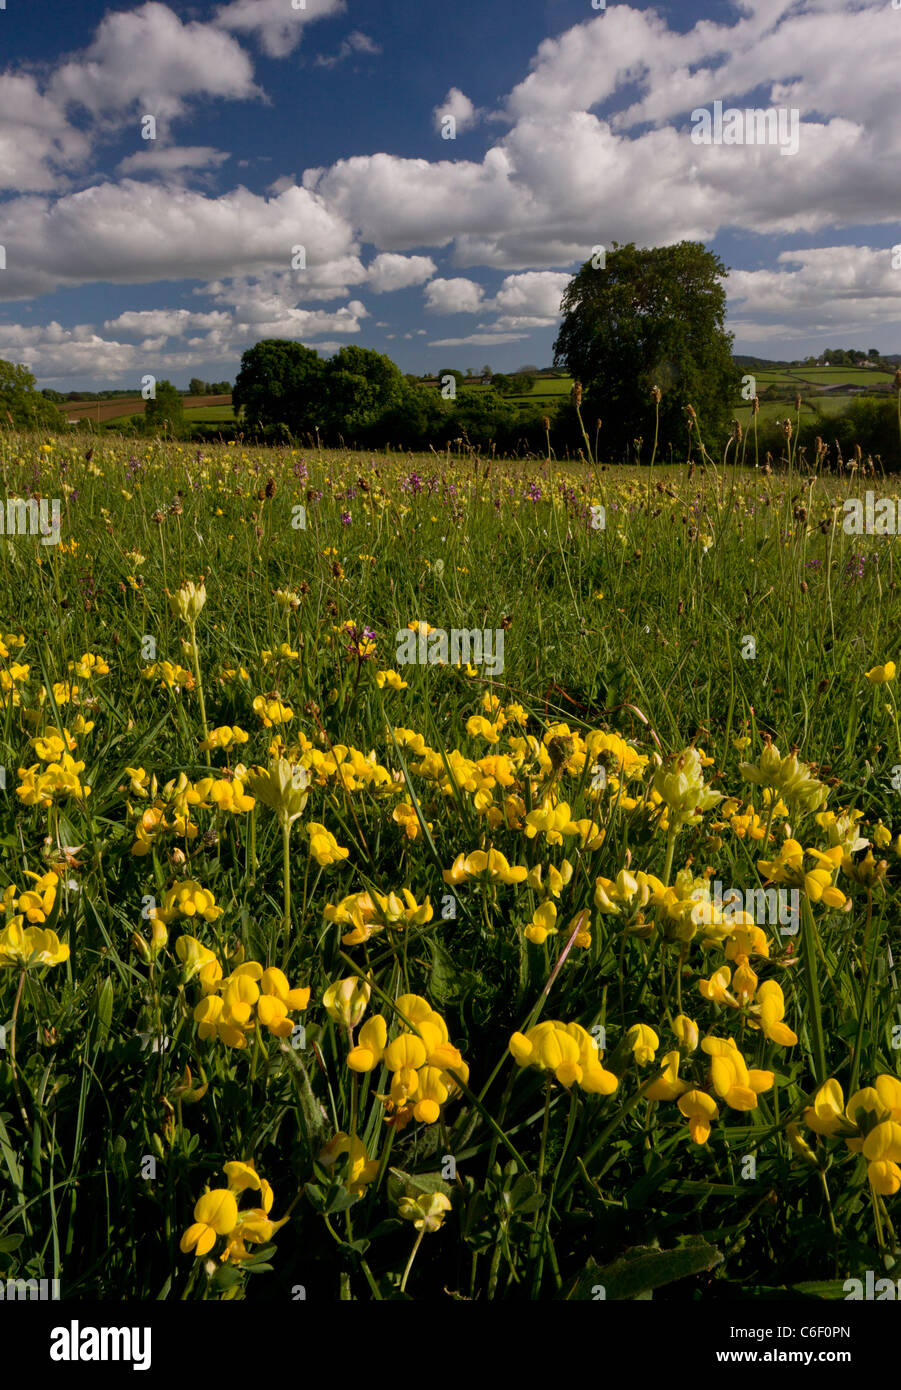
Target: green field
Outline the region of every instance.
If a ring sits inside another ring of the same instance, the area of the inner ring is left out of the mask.
[[[891,386],[895,372],[876,368],[861,368],[832,366],[819,368],[769,369],[765,370],[741,369],[756,377],[759,393],[769,385],[775,385],[788,391],[798,387],[802,388],[812,386],[820,388],[834,384],[877,386]]]
[[[232,405],[225,405],[190,408],[185,408],[184,416],[186,423],[216,423],[224,421],[234,422],[236,418]]]
[[[815,396],[804,393],[802,397],[802,403],[800,415],[801,423],[813,420],[818,411],[827,416],[839,416],[856,400],[873,398],[855,395]],[[793,399],[761,400],[758,419],[761,423],[765,421],[790,419],[793,425],[797,425],[798,416]],[[743,401],[735,409],[734,416],[746,429],[752,418],[751,405]]]
[[[901,1096],[901,815],[893,785],[901,751],[894,671],[901,619],[896,537],[844,533],[840,501],[867,481],[708,468],[604,469],[504,461],[476,469],[469,449],[414,456],[178,442],[0,433],[0,464],[11,496],[34,487],[61,504],[56,541],[12,531],[0,546],[0,762],[6,770],[0,877],[0,1277],[58,1277],[62,1298],[291,1301],[299,1285],[315,1301],[542,1301],[669,1297],[702,1318],[706,1300],[842,1299],[845,1279],[898,1266]],[[739,918],[717,893],[745,894]]]

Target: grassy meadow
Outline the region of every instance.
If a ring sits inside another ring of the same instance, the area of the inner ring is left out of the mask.
[[[0,897],[0,1277],[60,1279],[63,1298],[338,1300],[842,1299],[845,1280],[898,1270],[901,1173],[901,937],[899,929],[901,743],[896,700],[901,611],[895,537],[844,534],[841,503],[868,488],[897,496],[896,481],[694,466],[626,469],[480,459],[463,450],[416,456],[2,433],[4,496],[60,500],[60,534],[0,537]]]

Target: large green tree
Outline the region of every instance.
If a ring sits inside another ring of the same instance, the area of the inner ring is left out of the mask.
[[[322,396],[324,364],[315,351],[296,341],[270,338],[259,342],[243,354],[240,368],[232,393],[232,403],[236,414],[242,409],[245,423],[252,428],[276,428],[282,424],[294,436],[311,433],[323,423],[324,413]]]
[[[365,443],[376,440],[381,431],[381,421],[388,416],[394,416],[408,395],[407,384],[401,371],[387,355],[353,345],[341,349],[325,363],[324,385],[326,432],[332,443],[340,436],[349,443],[355,440]]]
[[[181,392],[168,380],[164,379],[157,382],[155,386],[155,396],[146,402],[144,416],[144,428],[149,433],[165,433],[172,436],[180,435],[184,425],[184,407]]]
[[[64,419],[55,405],[36,389],[36,379],[26,366],[0,359],[0,426],[12,424],[17,428],[36,428],[59,429],[64,425]]]
[[[670,444],[681,454],[687,440],[686,405],[694,406],[707,449],[719,454],[739,399],[741,373],[731,360],[732,335],[724,331],[726,296],[722,281],[727,272],[721,260],[699,243],[685,241],[673,246],[647,249],[614,243],[603,268],[587,261],[572,279],[562,299],[563,320],[555,344],[555,365],[568,371],[584,388],[582,415],[592,436],[595,418],[602,418],[601,451],[619,457],[638,435],[644,439],[643,457],[649,457],[655,417],[652,388],[658,385],[662,393],[658,459]]]

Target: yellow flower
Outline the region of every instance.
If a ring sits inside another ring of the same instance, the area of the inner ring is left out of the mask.
[[[381,1062],[387,1043],[387,1024],[384,1017],[380,1014],[372,1017],[361,1027],[357,1044],[348,1055],[347,1064],[352,1070],[359,1072],[370,1072]]]
[[[783,991],[777,981],[769,980],[760,985],[756,997],[760,1012],[759,1017],[759,1025],[766,1037],[782,1046],[792,1046],[798,1042],[798,1036],[782,1021],[785,1011]]]
[[[23,928],[21,916],[13,918],[0,934],[0,969],[4,966],[22,968],[33,966],[51,966],[63,963],[70,955],[69,945],[61,944],[55,932],[36,926]]]
[[[68,661],[68,669],[76,674],[80,679],[89,679],[93,676],[108,674],[110,667],[104,658],[91,653],[84,653],[79,661]]]
[[[217,749],[228,749],[232,744],[247,743],[250,735],[237,726],[221,726],[211,731],[208,738],[200,742],[199,746],[202,751]]]
[[[813,1105],[804,1111],[804,1123],[817,1134],[827,1136],[854,1132],[844,1117],[844,1098],[841,1086],[835,1079],[830,1079],[819,1088],[815,1095]]]
[[[310,854],[321,867],[327,867],[340,862],[349,857],[349,850],[339,846],[335,837],[320,824],[310,822],[307,827],[310,839]]]
[[[681,1050],[690,1053],[697,1049],[699,1041],[699,1030],[698,1025],[684,1015],[679,1014],[673,1021],[673,1032],[679,1042]]]
[[[873,841],[877,848],[884,849],[888,847],[892,841],[891,831],[880,820],[873,830]]]
[[[369,1159],[365,1145],[357,1135],[351,1136],[344,1132],[338,1132],[320,1153],[318,1161],[326,1167],[331,1167],[344,1155],[350,1155],[345,1180],[345,1190],[352,1195],[357,1196],[362,1195],[366,1186],[377,1177],[380,1166],[379,1159]]]
[[[174,617],[183,619],[192,630],[206,601],[206,593],[203,576],[196,586],[193,581],[184,580],[174,595],[167,593],[171,613]]]
[[[400,1198],[398,1210],[402,1219],[414,1221],[414,1228],[422,1232],[434,1232],[440,1229],[447,1212],[451,1210],[451,1203],[448,1197],[439,1191],[415,1196],[408,1195]]]
[[[732,1109],[747,1111],[757,1108],[757,1094],[771,1089],[774,1083],[774,1072],[753,1069],[749,1070],[733,1039],[719,1039],[708,1035],[701,1043],[702,1049],[712,1057],[711,1072],[713,1088],[718,1096]]]
[[[323,994],[323,1004],[332,1021],[354,1029],[361,1021],[368,1005],[371,994],[371,985],[355,976],[340,980],[328,987]]]
[[[392,813],[392,820],[401,827],[409,840],[414,841],[421,835],[421,826],[415,809],[410,801],[402,801],[394,809]],[[433,828],[431,822],[426,822],[429,832]]]
[[[803,890],[812,902],[823,902],[827,907],[843,908],[848,899],[833,883],[833,875],[842,862],[843,852],[840,844],[823,853],[815,849],[803,850],[799,842],[793,839],[783,841],[776,859],[770,861],[758,860],[758,867],[762,873],[775,882],[783,882]],[[803,859],[805,853],[815,859],[819,867],[808,871],[804,870]]]
[[[586,1090],[594,1093],[611,1094],[618,1086],[618,1078],[602,1066],[596,1042],[580,1024],[545,1021],[530,1028],[526,1034],[515,1032],[510,1039],[508,1049],[519,1067],[534,1066],[552,1073],[560,1084],[568,1088],[577,1082]]]
[[[536,864],[528,873],[527,878],[528,885],[537,891],[546,893],[552,897],[559,897],[563,888],[570,882],[573,872],[572,864],[565,858],[558,867],[552,864],[548,864],[548,877],[547,886],[543,884],[542,875],[543,871],[541,863]]]
[[[525,835],[530,839],[543,832],[549,845],[562,843],[563,833],[580,833],[576,830],[571,832],[572,822],[569,805],[564,801],[552,806],[546,801],[542,808],[529,812],[525,819]]]
[[[679,1079],[678,1072],[680,1061],[680,1051],[672,1050],[663,1057],[663,1076],[652,1082],[645,1089],[644,1094],[649,1101],[663,1101],[676,1100],[691,1089],[689,1084]]]
[[[698,985],[699,991],[703,997],[710,1002],[721,1004],[729,1002],[735,1004],[736,1002],[729,992],[729,987],[731,979],[731,969],[727,966],[722,966],[712,974],[709,980],[700,980]]]
[[[256,697],[253,701],[253,709],[259,716],[264,726],[268,728],[278,724],[284,724],[293,719],[293,710],[276,697],[267,698],[261,695]]]
[[[659,1038],[652,1028],[643,1024],[637,1024],[630,1028],[626,1035],[626,1041],[631,1046],[635,1061],[640,1065],[648,1065],[653,1062],[657,1050],[659,1046]]]
[[[154,907],[147,912],[148,917],[167,924],[178,918],[187,917],[198,917],[209,923],[216,922],[223,913],[223,909],[217,906],[212,892],[201,887],[199,883],[193,880],[186,880],[172,886],[165,892],[162,907]]]
[[[198,974],[205,991],[215,989],[222,976],[222,968],[214,954],[198,940],[190,935],[184,934],[176,941],[176,954],[185,969],[186,982]]]
[[[702,771],[703,763],[702,757],[695,747],[690,746],[662,761],[654,774],[653,787],[668,808],[671,826],[699,823],[704,813],[723,799],[723,795],[712,790],[704,784]]]
[[[271,763],[268,772],[256,767],[248,777],[248,783],[255,797],[275,811],[283,825],[289,826],[300,817],[307,803],[310,775],[306,768],[290,763],[285,758],[279,757]]]
[[[543,903],[535,910],[532,920],[524,929],[524,934],[529,941],[537,945],[542,945],[550,934],[556,934],[557,930],[555,924],[557,916],[557,911],[554,903],[548,900]]]
[[[207,1193],[198,1200],[194,1208],[194,1222],[182,1236],[180,1247],[183,1253],[193,1252],[198,1258],[207,1254],[213,1247],[217,1236],[231,1234],[238,1222],[238,1207],[235,1195],[228,1188],[219,1188]]]
[[[500,851],[493,849],[486,851],[476,851],[468,855],[459,854],[450,870],[444,870],[442,875],[445,882],[451,885],[456,885],[473,879],[510,884],[520,883],[527,877],[528,871],[524,866],[511,866]]]
[[[400,673],[391,669],[386,670],[381,670],[376,673],[376,681],[378,688],[382,689],[386,686],[396,690],[400,690],[408,687],[408,683],[402,679]]]
[[[712,1121],[718,1117],[718,1108],[714,1100],[704,1092],[696,1089],[685,1092],[678,1100],[678,1109],[688,1119],[690,1137],[695,1144],[702,1145],[706,1143],[710,1133]]]
[[[872,685],[879,685],[887,683],[894,679],[896,672],[896,666],[894,662],[890,661],[884,665],[879,665],[875,666],[869,671],[865,673],[866,678]]]
[[[291,987],[286,975],[278,967],[270,967],[264,970],[259,982],[260,996],[257,1002],[257,1019],[272,1035],[283,1038],[291,1036],[294,1025],[289,1016],[290,1012],[304,1010],[308,1007],[311,991],[309,987]]]
[[[895,1162],[884,1160],[876,1160],[868,1164],[867,1177],[872,1189],[881,1195],[888,1196],[895,1195],[901,1188],[901,1167]]]

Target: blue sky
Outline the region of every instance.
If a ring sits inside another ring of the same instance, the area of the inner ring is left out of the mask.
[[[234,0],[225,3],[109,5],[92,0],[8,0],[0,12],[3,64],[0,74],[0,356],[28,363],[41,383],[67,390],[138,385],[143,375],[234,379],[242,352],[262,337],[295,337],[327,355],[348,342],[388,352],[405,371],[550,364],[563,287],[595,246],[633,240],[646,246],[701,239],[729,265],[729,322],[738,352],[794,358],[835,345],[901,351],[901,213],[896,85],[901,56],[901,12],[888,0],[749,0],[743,4],[617,4],[596,11],[589,0],[520,0],[516,3],[326,0]],[[778,108],[797,123],[796,154],[748,129],[735,143],[696,144],[693,110]],[[456,138],[441,138],[452,116]]]

